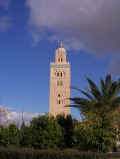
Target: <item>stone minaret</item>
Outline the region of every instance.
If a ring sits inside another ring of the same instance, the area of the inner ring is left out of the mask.
[[[64,114],[65,116],[70,114],[70,109],[69,107],[65,107],[65,105],[70,105],[70,99],[69,101],[70,95],[70,66],[69,62],[66,61],[66,51],[63,47],[62,41],[60,41],[59,47],[56,51],[56,60],[50,64],[50,100],[49,113],[54,116],[58,115],[59,114]]]

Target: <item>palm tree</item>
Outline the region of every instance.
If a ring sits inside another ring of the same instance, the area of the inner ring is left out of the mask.
[[[106,80],[101,79],[100,82],[100,88],[98,88],[96,84],[89,78],[86,78],[88,82],[89,86],[89,88],[87,88],[87,91],[84,91],[75,87],[73,87],[71,88],[77,90],[85,96],[85,98],[83,97],[78,97],[70,98],[71,101],[73,101],[73,104],[70,105],[70,107],[74,107],[79,109],[81,114],[82,114],[85,119],[87,119],[93,117],[93,118],[95,117],[100,119],[103,120],[108,117],[110,120],[110,117],[113,121],[113,118],[116,119],[115,113],[117,113],[120,107],[120,95],[119,97],[120,89],[120,82],[114,81],[111,79],[111,75],[108,74],[105,79]]]
[[[111,79],[111,75],[107,75],[105,78],[105,80],[101,79],[100,82],[100,87],[96,87],[98,86],[89,78],[86,78],[88,82],[89,86],[89,88],[85,89],[88,91],[84,91],[75,87],[72,87],[72,89],[74,89],[78,91],[83,95],[86,97],[78,97],[70,98],[70,100],[74,103],[69,106],[71,107],[73,107],[78,108],[84,120],[86,120],[89,124],[90,122],[90,127],[92,127],[93,133],[93,138],[96,137],[97,139],[98,140],[94,142],[98,144],[96,144],[92,147],[96,147],[98,151],[102,151],[103,152],[108,151],[109,147],[111,147],[111,149],[115,146],[116,148],[117,132],[115,129],[116,127],[114,126],[118,125],[118,122],[120,118],[119,115],[120,117],[119,109],[120,111],[120,95],[119,97],[120,89],[120,81],[114,81]],[[92,146],[93,141],[92,139],[91,144]]]

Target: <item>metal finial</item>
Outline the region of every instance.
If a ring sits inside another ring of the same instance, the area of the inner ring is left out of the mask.
[[[61,39],[60,42],[59,47],[62,48],[63,48],[63,43]]]

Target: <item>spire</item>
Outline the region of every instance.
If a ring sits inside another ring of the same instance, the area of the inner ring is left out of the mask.
[[[60,40],[59,47],[59,48],[63,48],[63,44],[62,40]]]

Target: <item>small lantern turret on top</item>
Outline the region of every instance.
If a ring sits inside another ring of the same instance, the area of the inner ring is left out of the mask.
[[[67,63],[66,58],[66,51],[64,47],[63,49],[63,44],[62,40],[60,40],[59,47],[56,51],[56,63],[59,64],[66,64]]]
[[[63,48],[63,43],[61,39],[60,41],[59,48]]]

